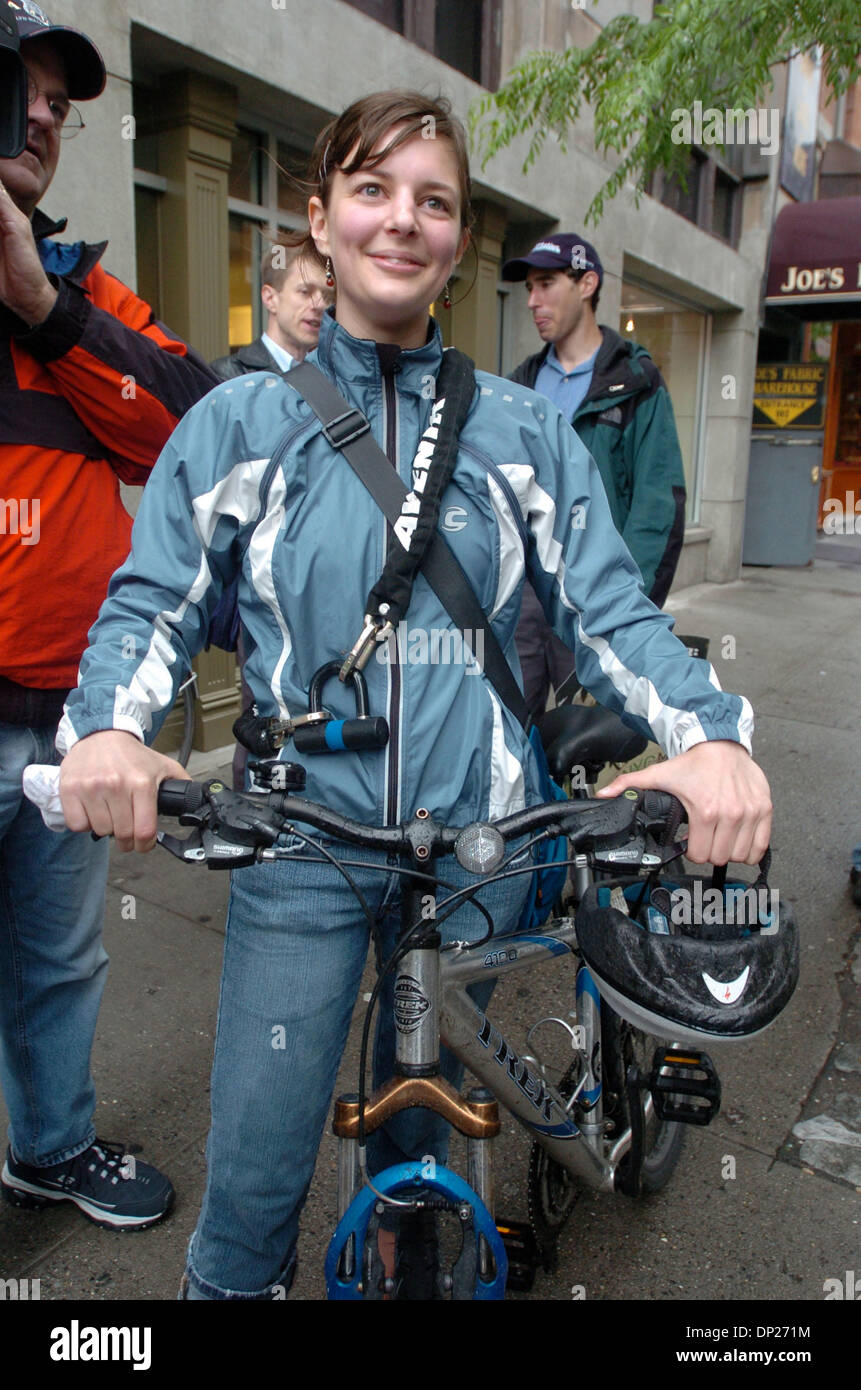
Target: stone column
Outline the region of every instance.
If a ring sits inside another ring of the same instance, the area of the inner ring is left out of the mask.
[[[158,134],[160,170],[168,181],[161,214],[162,285],[165,320],[208,361],[228,350],[228,302],[229,256],[227,199],[232,140],[235,134],[236,91],[232,86],[188,70],[165,79],[160,88],[162,111]],[[235,657],[213,647],[196,658],[198,704],[194,747],[205,752],[232,742],[232,724],[240,710]],[[172,714],[158,742],[167,751],[178,746],[177,715]]]

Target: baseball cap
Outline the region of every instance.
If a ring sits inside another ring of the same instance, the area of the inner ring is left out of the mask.
[[[525,256],[507,261],[502,268],[502,279],[508,281],[523,281],[532,267],[554,271],[565,270],[591,270],[598,274],[600,286],[603,281],[603,267],[593,246],[575,233],[562,233],[551,235],[537,242]]]
[[[88,37],[76,29],[53,25],[41,7],[30,0],[8,0],[10,12],[14,15],[21,43],[43,37],[49,37],[62,56],[66,71],[69,98],[73,100],[85,100],[97,97],[104,88],[106,80],[105,66],[100,52]]]

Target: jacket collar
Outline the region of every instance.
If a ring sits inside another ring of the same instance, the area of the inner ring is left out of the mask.
[[[610,386],[614,386],[613,397],[615,398],[646,388],[650,383],[636,359],[646,352],[635,343],[625,339],[616,331],[605,325],[599,325],[603,339],[595,364],[590,389],[581,406],[605,396]]]
[[[53,236],[66,230],[68,219],[64,218],[57,221],[51,221],[41,209],[36,208],[33,214],[32,224],[34,239],[38,241],[48,236]]]
[[[235,355],[240,363],[252,370],[266,370],[284,375],[281,368],[266,347],[261,338],[258,337],[249,344],[240,348]]]
[[[77,284],[81,283],[92,270],[101,258],[108,244],[105,240],[104,242],[92,244],[80,242],[81,252],[75,267],[64,276]],[[33,212],[32,223],[34,240],[39,241],[52,237],[65,231],[69,219],[63,218],[53,222],[38,208]]]
[[[373,340],[355,339],[336,321],[330,308],[323,316],[317,350],[311,357],[331,377],[345,383],[360,381],[379,384],[382,373],[376,344]],[[439,325],[429,319],[429,340],[419,348],[402,350],[397,360],[398,380],[398,391],[426,395],[427,376],[435,377],[441,365],[443,351]]]

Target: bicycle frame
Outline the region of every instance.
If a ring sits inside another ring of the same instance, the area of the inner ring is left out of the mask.
[[[465,992],[470,983],[530,968],[541,962],[568,955],[576,944],[576,931],[570,918],[549,923],[542,931],[507,936],[498,947],[465,948],[444,952],[440,959],[440,1035],[444,1043],[533,1135],[559,1164],[593,1190],[612,1191],[615,1167],[630,1145],[630,1134],[621,1137],[606,1158],[603,1152],[603,1116],[600,1078],[592,1071],[600,1046],[600,996],[588,968],[582,965],[576,974],[576,1022],[584,1071],[574,1099],[588,1107],[589,1120],[575,1123],[570,1114],[572,1101],[565,1102],[545,1078],[531,1068],[528,1059],[518,1054],[501,1032]]]
[[[440,950],[440,938],[432,920],[402,958],[395,980],[396,1075],[377,1090],[367,1103],[363,1122],[368,1133],[409,1105],[423,1105],[436,1111],[467,1137],[468,1180],[474,1191],[477,1230],[493,1215],[492,1141],[499,1129],[497,1099],[525,1126],[560,1165],[594,1191],[613,1191],[616,1166],[631,1146],[630,1130],[620,1136],[605,1154],[600,1063],[600,995],[586,966],[577,970],[575,1034],[583,1068],[575,1094],[566,1101],[512,1046],[467,993],[468,985],[570,955],[577,944],[574,923],[566,917],[552,922],[542,931],[519,932],[475,947],[460,942]],[[352,1095],[337,1099],[333,1129],[339,1138],[338,1195],[339,1224],[327,1264],[334,1269],[335,1251],[344,1247],[345,1231],[364,1236],[374,1195],[384,1203],[391,1193],[421,1182],[420,1164],[408,1175],[392,1168],[363,1184],[358,1148],[359,1101]],[[439,1076],[439,1047],[442,1040],[483,1084],[464,1100]],[[410,929],[427,894],[427,882],[405,888],[402,910],[405,931]],[[483,1276],[491,1270],[487,1241],[479,1240],[479,1259]],[[461,1179],[442,1169],[450,1191],[462,1201]],[[355,1241],[346,1260],[348,1278],[357,1279]],[[589,1118],[570,1114],[576,1100]]]

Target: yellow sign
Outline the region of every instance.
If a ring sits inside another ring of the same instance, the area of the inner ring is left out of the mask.
[[[784,427],[804,413],[814,402],[809,400],[779,401],[764,397],[754,397],[754,406],[772,422],[779,427]]]
[[[753,427],[773,427],[784,428],[797,421],[797,428],[819,428],[822,424],[828,366],[823,363],[789,364],[760,364],[756,370],[753,419]]]

